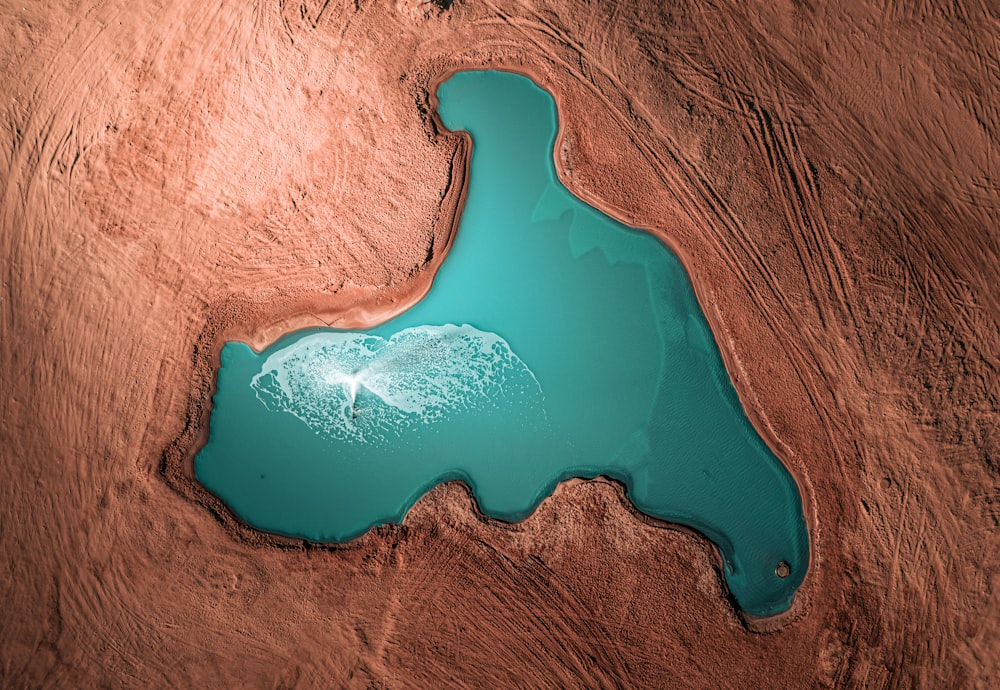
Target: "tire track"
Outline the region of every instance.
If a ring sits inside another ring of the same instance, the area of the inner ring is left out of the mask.
[[[477,540],[472,551],[439,534],[434,538],[438,546],[432,562],[407,567],[417,578],[409,582],[401,603],[420,618],[438,621],[441,626],[464,627],[466,621],[477,621],[476,629],[467,631],[471,637],[458,637],[464,646],[478,646],[477,636],[524,642],[495,649],[493,653],[512,656],[498,660],[502,668],[530,667],[549,682],[607,688],[627,687],[628,667],[620,647],[609,643],[613,636],[585,605],[561,583],[553,572],[536,558],[529,556],[516,560],[507,551]],[[440,650],[443,654],[427,672],[426,680],[449,677],[448,650]],[[474,592],[472,597],[458,596],[459,607],[455,608],[456,590]],[[392,641],[393,646],[406,647],[406,637]],[[442,573],[452,573],[458,580],[442,577]],[[482,582],[497,583],[482,587]]]
[[[813,253],[805,236],[800,230],[804,224],[803,214],[798,205],[789,203],[788,190],[795,185],[790,179],[775,140],[771,118],[767,113],[750,104],[745,104],[744,113],[744,122],[749,134],[749,139],[756,147],[760,158],[766,161],[773,194],[780,202],[787,226],[792,238],[798,260],[807,284],[811,303],[817,314],[824,329],[828,329],[830,318],[823,305],[820,291],[813,276]],[[750,125],[755,120],[757,124],[756,128]]]

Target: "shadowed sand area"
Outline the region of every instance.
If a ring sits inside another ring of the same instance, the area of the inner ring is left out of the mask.
[[[915,4],[765,2],[452,2],[137,2],[84,0],[74,3],[0,5],[8,40],[0,46],[0,448],[0,685],[14,687],[858,687],[994,687],[1000,674],[998,459],[1000,280],[996,11],[978,2]],[[798,482],[810,539],[810,566],[789,613],[767,621],[748,619],[726,597],[721,559],[710,540],[635,512],[621,485],[601,479],[563,482],[527,519],[511,525],[485,517],[460,483],[434,487],[409,510],[404,524],[379,527],[347,545],[323,547],[250,529],[193,478],[193,454],[205,444],[223,344],[241,340],[260,350],[301,327],[364,327],[419,302],[448,251],[468,188],[470,141],[436,119],[435,78],[453,71],[488,68],[526,73],[555,98],[561,122],[553,157],[560,182],[595,208],[669,243],[686,268],[745,412]]]

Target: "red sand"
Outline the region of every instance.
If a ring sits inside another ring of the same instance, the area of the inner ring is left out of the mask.
[[[998,16],[969,2],[923,13],[906,7],[830,9],[783,2],[704,9],[704,3],[623,5],[458,3],[444,12],[431,3],[362,1],[355,4],[101,4],[59,9],[4,5],[0,14],[14,39],[1,49],[4,116],[0,253],[4,258],[0,360],[2,435],[0,685],[56,687],[618,685],[702,687],[988,687],[1000,681],[1000,605],[993,587],[1000,563],[1000,276]],[[443,131],[433,117],[432,82],[452,69],[489,66],[527,72],[557,97],[563,130],[555,154],[561,177],[576,195],[668,241],[684,259],[749,414],[799,479],[810,508],[814,562],[792,614],[762,625],[744,623],[724,596],[714,548],[703,538],[637,516],[614,483],[567,482],[529,519],[512,527],[481,518],[461,485],[439,486],[418,503],[401,527],[380,528],[344,548],[309,547],[249,530],[190,479],[189,458],[204,435],[219,346],[233,337],[261,346],[291,328],[317,324],[360,325],[403,308],[423,294],[452,237],[467,178],[468,141]]]

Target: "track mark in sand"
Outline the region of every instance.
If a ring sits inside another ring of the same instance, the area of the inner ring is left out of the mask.
[[[558,684],[581,684],[592,687],[626,687],[629,676],[625,648],[615,643],[613,631],[607,629],[598,616],[562,583],[560,576],[535,557],[512,558],[501,549],[480,541],[471,549],[449,539],[439,543],[432,561],[408,565],[419,577],[407,590],[403,601],[418,619],[477,622],[466,631],[470,641],[488,646],[493,638],[515,641],[514,645],[497,648],[511,657],[500,661],[502,667],[525,662],[546,673],[551,682]],[[402,628],[394,645],[405,649],[411,631]],[[456,579],[440,577],[443,572],[453,573]],[[462,596],[473,591],[477,596]]]
[[[856,331],[860,329],[860,322],[849,295],[855,292],[855,287],[845,260],[832,235],[820,197],[815,168],[803,153],[796,127],[791,121],[790,111],[780,93],[775,99],[784,105],[781,129],[783,135],[787,177],[796,192],[795,197],[799,202],[804,234],[807,228],[816,238],[816,242],[822,255],[821,265],[844,316],[850,320],[850,326]]]
[[[284,32],[289,41],[294,45],[300,32],[307,34],[317,31],[322,23],[326,29],[332,24],[337,26],[334,32],[342,39],[348,29],[352,19],[360,10],[360,3],[356,0],[352,3],[327,0],[298,0],[294,2],[287,0],[279,0],[278,9]]]
[[[322,4],[316,13],[315,17],[312,21],[313,28],[317,27],[323,15],[330,3],[330,0],[323,0]]]
[[[752,141],[756,144],[761,158],[767,161],[773,195],[780,201],[788,227],[791,232],[798,259],[807,283],[810,300],[825,330],[830,327],[831,318],[823,308],[822,294],[814,279],[815,254],[819,252],[810,239],[810,234],[804,231],[808,219],[801,188],[795,176],[788,168],[787,159],[780,148],[774,134],[773,123],[769,114],[752,106],[747,106],[747,117],[745,121]],[[800,203],[790,202],[790,196],[796,197]],[[749,124],[755,120],[758,126],[754,128]]]

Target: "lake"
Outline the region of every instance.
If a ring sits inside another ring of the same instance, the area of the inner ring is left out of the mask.
[[[473,139],[468,196],[453,245],[425,298],[400,316],[367,331],[315,329],[291,333],[260,354],[238,341],[224,345],[208,442],[195,458],[196,478],[244,520],[259,529],[320,542],[346,542],[381,524],[401,521],[412,504],[433,485],[453,479],[468,483],[482,512],[498,520],[517,521],[529,516],[563,478],[604,476],[620,481],[639,512],[700,531],[720,549],[727,586],[743,610],[758,617],[785,611],[805,576],[810,546],[799,491],[793,478],[750,423],[737,396],[685,270],[675,254],[651,234],[629,228],[577,199],[558,181],[552,157],[558,117],[552,97],[526,77],[499,71],[460,72],[439,86],[440,116],[448,129],[469,131]]]

